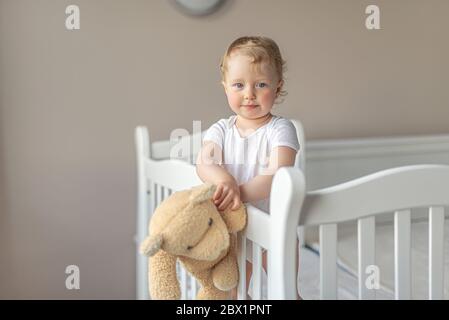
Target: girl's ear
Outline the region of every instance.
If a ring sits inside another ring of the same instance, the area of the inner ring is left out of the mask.
[[[276,92],[276,96],[279,96],[281,88],[284,83],[284,81],[282,80],[280,80],[277,87]]]

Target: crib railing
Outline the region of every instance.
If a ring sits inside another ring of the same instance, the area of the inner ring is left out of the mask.
[[[306,198],[302,198],[306,192],[303,174],[298,170],[283,168],[276,174],[273,184],[270,215],[250,206],[248,210],[249,222],[247,229],[239,237],[239,264],[240,280],[238,293],[239,299],[246,299],[246,269],[244,261],[253,260],[253,298],[262,298],[262,249],[268,249],[268,298],[294,299],[296,295],[295,249],[297,244],[296,233],[291,227],[302,212],[299,227],[319,226],[320,248],[320,290],[322,299],[337,299],[337,224],[348,221],[357,221],[358,235],[358,286],[360,299],[375,299],[377,292],[366,286],[368,268],[375,265],[375,235],[376,215],[387,212],[394,212],[394,241],[395,299],[411,299],[411,209],[429,207],[429,299],[442,299],[444,279],[444,207],[449,205],[449,170],[448,166],[422,165],[396,168],[380,172],[329,188],[308,192]],[[147,128],[139,127],[136,131],[136,138],[138,174],[138,210],[136,243],[140,243],[147,234],[149,215],[160,202],[173,192],[201,183],[197,176],[193,164],[194,156],[189,154],[182,160],[156,161],[166,158],[171,146],[168,141],[150,144]],[[137,253],[137,298],[148,299],[147,259]],[[199,286],[178,265],[183,299],[194,298]]]
[[[253,261],[253,299],[262,299],[262,249],[267,249],[267,274],[268,278],[267,291],[269,299],[296,299],[296,281],[297,237],[296,230],[299,220],[299,215],[303,197],[294,195],[300,194],[300,190],[305,190],[304,179],[301,171],[290,168],[280,168],[273,179],[270,201],[271,205],[270,215],[250,205],[247,206],[248,222],[246,229],[239,234],[238,241],[239,280],[238,299],[246,299],[246,260]],[[174,159],[164,160],[152,159],[148,134],[146,127],[138,127],[135,132],[136,136],[138,175],[138,204],[137,233],[136,240],[137,246],[147,235],[150,215],[159,204],[172,193],[179,190],[183,190],[202,183],[196,174],[195,167],[190,162],[193,158],[189,156],[185,159],[189,162]],[[148,259],[137,252],[137,299],[148,299]],[[182,299],[194,299],[199,288],[195,280],[178,263],[177,268],[179,277]],[[160,147],[167,148],[165,141]]]
[[[375,219],[376,215],[387,212],[394,212],[394,249],[395,299],[411,299],[411,208],[429,207],[429,299],[443,299],[444,269],[444,250],[443,246],[444,206],[449,205],[449,166],[431,165],[420,165],[396,168],[383,171],[332,187],[310,192],[306,196],[301,213],[300,225],[306,226],[319,225],[320,253],[320,281],[321,299],[337,299],[337,223],[357,220],[358,236],[358,269],[359,299],[375,299],[375,290],[369,290],[365,284],[367,267],[375,265]]]

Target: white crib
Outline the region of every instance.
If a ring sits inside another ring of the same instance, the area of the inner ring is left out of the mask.
[[[386,212],[394,212],[394,248],[384,248],[395,252],[395,299],[407,299],[411,298],[410,237],[410,208],[429,207],[429,299],[443,299],[444,257],[443,239],[444,207],[449,205],[449,166],[425,165],[396,168],[380,172],[332,187],[306,193],[304,176],[305,152],[299,152],[295,167],[279,169],[274,178],[270,199],[270,215],[248,205],[248,226],[239,236],[239,265],[240,279],[246,279],[245,260],[250,259],[253,263],[253,299],[262,299],[262,248],[268,249],[268,278],[266,290],[268,299],[296,299],[297,277],[295,263],[298,252],[297,230],[299,225],[299,242],[302,251],[304,242],[302,227],[319,226],[320,280],[320,299],[337,299],[337,224],[352,220],[357,221],[358,235],[358,290],[360,299],[375,299],[375,291],[365,285],[367,279],[366,268],[375,264],[375,217]],[[187,136],[175,143],[190,146],[188,154],[184,153],[180,159],[173,159],[173,142],[165,141],[150,143],[147,128],[137,126],[135,134],[138,170],[138,210],[136,243],[140,243],[146,236],[150,214],[163,199],[175,191],[189,188],[202,183],[196,174],[193,162],[201,144],[201,134]],[[140,255],[137,251],[137,299],[148,299],[147,258]],[[183,269],[179,267],[182,299],[192,299],[196,296],[197,284]],[[305,146],[301,122],[292,120],[297,129],[301,147]],[[247,290],[245,281],[239,281],[238,298],[245,299]]]

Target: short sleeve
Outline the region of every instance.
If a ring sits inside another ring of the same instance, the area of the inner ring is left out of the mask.
[[[223,150],[224,141],[225,135],[225,124],[223,120],[220,120],[212,125],[206,132],[203,138],[203,143],[206,141],[211,141],[215,143]]]
[[[296,129],[292,122],[290,120],[282,118],[274,125],[271,140],[271,149],[275,148],[273,147],[285,146],[289,147],[297,151],[301,148],[298,139]]]

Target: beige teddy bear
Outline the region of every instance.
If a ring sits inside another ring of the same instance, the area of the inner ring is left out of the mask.
[[[149,276],[150,294],[152,299],[180,299],[180,287],[177,279],[176,266],[176,259],[180,260],[186,270],[197,279],[201,286],[196,299],[228,299],[230,291],[238,285],[238,269],[236,251],[236,232],[244,229],[247,220],[246,209],[243,204],[235,211],[227,210],[223,212],[218,211],[212,200],[216,187],[208,183],[190,189],[174,193],[162,202],[155,211],[151,219],[149,229],[149,235],[142,243],[140,249],[141,253],[149,256]]]

